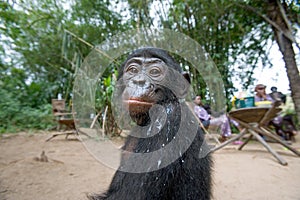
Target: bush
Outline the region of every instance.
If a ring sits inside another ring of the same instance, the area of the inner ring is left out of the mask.
[[[4,123],[0,123],[0,133],[11,132],[16,132],[24,130],[33,129],[48,129],[54,126],[54,122],[52,112],[52,105],[48,104],[43,105],[38,108],[32,108],[28,106],[22,106],[17,103],[15,103],[10,105],[6,105],[0,104],[0,121]],[[5,107],[5,109],[2,108]]]

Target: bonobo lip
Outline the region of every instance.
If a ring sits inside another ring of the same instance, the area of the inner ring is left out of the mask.
[[[124,101],[129,104],[143,105],[147,106],[151,106],[155,103],[152,101],[140,98],[131,98],[127,100]]]

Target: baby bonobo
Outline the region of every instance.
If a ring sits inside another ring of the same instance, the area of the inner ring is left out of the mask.
[[[127,110],[134,125],[131,129],[131,133],[127,138],[122,150],[121,164],[116,172],[108,189],[104,194],[89,196],[90,199],[97,200],[107,199],[112,200],[198,200],[209,200],[211,197],[211,175],[212,161],[206,144],[204,140],[204,135],[193,114],[188,108],[184,100],[189,88],[189,84],[182,75],[182,71],[180,67],[170,55],[164,50],[156,48],[142,48],[133,52],[122,65],[119,71],[118,82],[116,91],[119,91],[119,98],[122,98],[122,104]]]

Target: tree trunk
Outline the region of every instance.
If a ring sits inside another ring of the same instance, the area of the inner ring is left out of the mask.
[[[291,91],[291,96],[293,100],[295,106],[295,110],[297,115],[298,121],[300,120],[300,76],[295,57],[295,53],[292,45],[293,43],[290,37],[288,38],[287,36],[292,36],[292,33],[289,27],[287,19],[282,5],[280,5],[280,2],[275,0],[269,0],[267,4],[267,16],[271,21],[278,26],[271,25],[274,33],[275,39],[283,56],[283,60],[284,60],[288,78],[289,80],[289,84]]]

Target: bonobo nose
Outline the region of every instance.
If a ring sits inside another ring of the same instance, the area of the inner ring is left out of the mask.
[[[147,82],[146,81],[145,79],[135,79],[134,78],[133,83],[139,85],[143,85]]]
[[[140,75],[135,77],[134,76],[133,82],[134,84],[140,87],[147,88],[151,86],[149,85],[151,85],[149,80],[147,80],[145,76]]]

